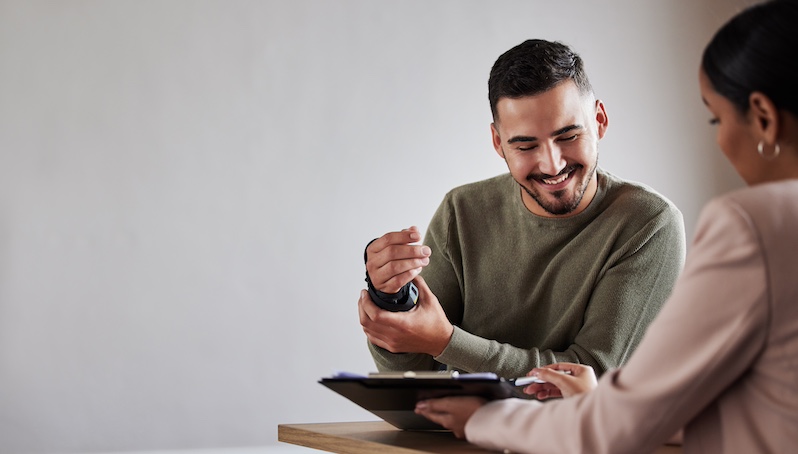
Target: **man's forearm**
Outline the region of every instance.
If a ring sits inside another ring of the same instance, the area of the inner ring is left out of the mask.
[[[438,365],[430,355],[418,353],[392,353],[369,342],[368,347],[377,368],[379,372],[390,371],[427,370],[434,370],[438,368]]]

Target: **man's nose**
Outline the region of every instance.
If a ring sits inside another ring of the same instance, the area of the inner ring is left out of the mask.
[[[555,144],[550,144],[552,145],[543,146],[540,155],[539,172],[552,176],[558,175],[566,166],[566,162],[563,158],[560,148]]]

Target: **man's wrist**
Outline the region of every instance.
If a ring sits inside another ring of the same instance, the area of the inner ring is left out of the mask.
[[[447,324],[447,328],[444,332],[439,341],[437,341],[433,344],[437,347],[433,350],[435,351],[429,352],[430,356],[436,357],[441,355],[448,345],[453,335],[454,329],[453,324]]]

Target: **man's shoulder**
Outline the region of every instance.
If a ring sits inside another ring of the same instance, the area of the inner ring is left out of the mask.
[[[604,181],[604,189],[605,193],[602,203],[604,210],[608,210],[640,216],[653,216],[658,214],[681,217],[679,209],[665,196],[646,184],[621,178],[603,170],[600,174]]]
[[[461,185],[450,190],[447,194],[447,198],[454,200],[468,200],[472,202],[479,200],[494,200],[497,198],[506,197],[511,191],[513,181],[509,173],[506,173],[482,180]]]
[[[495,176],[474,182],[467,183],[454,188],[449,192],[465,193],[482,191],[486,189],[494,189],[505,188],[511,179],[510,173],[504,173]]]

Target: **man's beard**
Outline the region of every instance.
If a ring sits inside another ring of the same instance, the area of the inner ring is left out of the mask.
[[[553,215],[559,216],[568,214],[574,211],[580,204],[584,196],[588,186],[596,171],[597,165],[597,159],[591,168],[584,176],[581,186],[573,193],[572,197],[568,198],[568,194],[566,190],[562,190],[549,193],[554,197],[553,201],[549,200],[539,193],[528,188],[524,185],[520,185],[527,194],[535,200],[535,202],[547,212]],[[572,171],[575,172],[584,166],[580,166]],[[531,187],[535,188],[538,186],[534,185]]]

